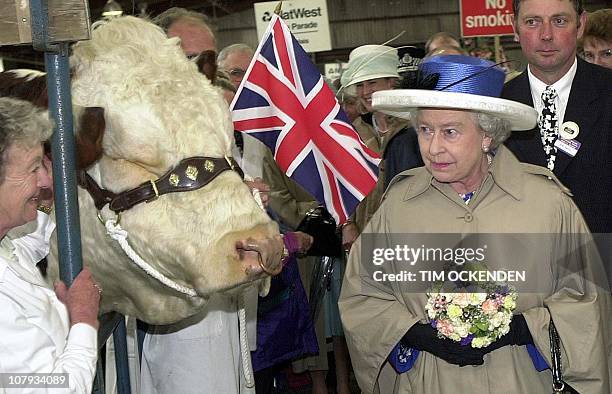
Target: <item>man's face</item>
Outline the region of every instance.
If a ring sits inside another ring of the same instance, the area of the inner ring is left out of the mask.
[[[523,0],[514,21],[514,28],[522,48],[523,53],[530,64],[530,68],[534,75],[547,84],[552,84],[561,78],[573,64],[576,54],[576,43],[582,36],[586,19],[586,12],[578,17],[570,0]]]
[[[428,49],[430,53],[443,46],[450,46],[461,47],[461,44],[455,40],[449,37],[438,37],[431,42]]]
[[[393,89],[395,82],[395,78],[377,78],[355,84],[357,96],[361,99],[364,106],[368,112],[373,112],[372,103],[372,94],[377,91]]]
[[[52,182],[50,176],[42,162],[43,158],[43,150],[41,145],[31,148],[25,148],[19,145],[12,145],[6,150],[4,179],[0,186],[0,227],[3,232],[36,219],[41,189],[51,187]]]
[[[219,64],[220,68],[229,74],[231,83],[237,88],[238,88],[244,76],[252,58],[252,54],[248,52],[244,51],[234,51],[229,54],[222,63]]]
[[[168,29],[168,37],[179,37],[181,40],[181,47],[188,58],[194,57],[206,50],[216,51],[216,48],[214,38],[210,31],[204,27],[191,23],[178,21],[172,24]]]

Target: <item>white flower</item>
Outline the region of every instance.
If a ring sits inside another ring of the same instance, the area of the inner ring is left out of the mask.
[[[487,294],[485,293],[469,293],[469,303],[472,305],[480,305],[486,300]]]
[[[491,340],[489,338],[483,337],[477,337],[472,339],[471,346],[474,348],[481,348],[486,346],[491,343]]]
[[[453,296],[453,303],[463,308],[467,307],[470,303],[470,297],[469,293],[455,293]]]
[[[461,323],[455,326],[455,333],[461,337],[462,338],[463,338],[467,337],[469,333],[470,325],[466,323]]]
[[[457,341],[457,342],[461,341],[462,337],[460,336],[456,333],[453,333],[448,336],[450,340]]]
[[[491,317],[490,322],[490,323],[494,328],[498,328],[499,327],[503,324],[506,319],[505,313],[499,312],[497,313]]]

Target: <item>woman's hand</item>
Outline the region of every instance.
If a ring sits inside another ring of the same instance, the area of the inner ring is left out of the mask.
[[[297,252],[301,254],[305,254],[311,247],[313,243],[314,239],[311,235],[305,233],[300,231],[299,231],[294,232],[294,233],[297,240],[298,246]]]
[[[102,291],[101,287],[95,282],[90,270],[86,267],[77,275],[69,289],[62,281],[58,281],[55,285],[55,291],[56,295],[61,302],[65,304],[69,314],[71,326],[77,323],[86,323],[98,330],[98,322],[99,304]]]
[[[485,362],[483,358],[485,353],[482,349],[477,349],[467,345],[462,345],[458,342],[444,338],[439,338],[437,330],[428,324],[417,323],[411,327],[401,340],[404,345],[411,348],[427,352],[452,364],[461,366],[474,365],[481,365]]]
[[[257,177],[251,181],[244,181],[253,193],[253,190],[257,190],[261,199],[264,208],[268,208],[269,199],[269,195],[270,189],[269,185],[264,182],[261,178]]]
[[[345,252],[349,252],[352,245],[359,236],[359,230],[357,226],[354,222],[348,222],[343,225],[341,230],[342,234],[342,246]]]

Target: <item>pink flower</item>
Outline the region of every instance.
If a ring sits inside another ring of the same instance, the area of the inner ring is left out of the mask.
[[[482,305],[481,307],[484,313],[488,315],[492,315],[497,312],[498,307],[497,303],[493,300],[487,299]]]
[[[452,324],[449,320],[442,319],[437,321],[437,325],[436,327],[439,332],[443,335],[448,337],[449,336],[454,332],[454,328]]]

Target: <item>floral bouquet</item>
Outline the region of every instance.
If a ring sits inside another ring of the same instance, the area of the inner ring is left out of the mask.
[[[509,285],[486,282],[488,283],[478,283],[483,292],[445,292],[442,285],[427,293],[428,301],[425,307],[432,327],[436,328],[441,338],[447,338],[459,342],[463,345],[470,345],[474,348],[486,347],[496,340],[509,332],[510,324],[516,304],[517,291]]]

